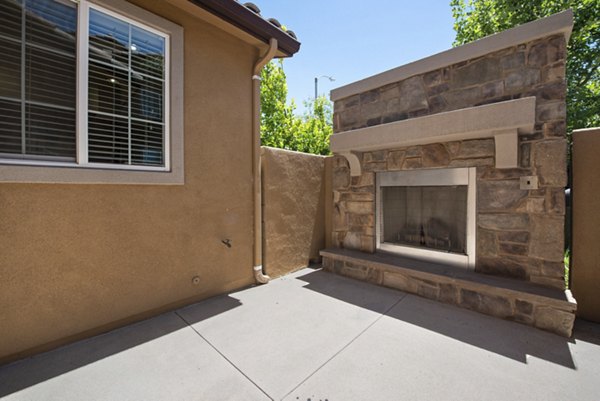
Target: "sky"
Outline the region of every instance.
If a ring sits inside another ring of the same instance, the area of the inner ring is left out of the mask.
[[[374,0],[368,1],[344,0],[252,0],[261,10],[261,15],[266,18],[275,18],[286,27],[296,33],[301,44],[300,51],[290,59],[285,59],[284,65],[288,86],[288,100],[294,99],[299,115],[303,112],[303,101],[314,97],[314,78],[318,76],[318,93],[327,95],[333,89],[434,54],[450,48],[455,36],[449,0]],[[332,77],[336,80],[331,82],[323,75]]]

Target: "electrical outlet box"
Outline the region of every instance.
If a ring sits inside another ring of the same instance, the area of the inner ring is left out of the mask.
[[[534,190],[538,189],[538,177],[536,176],[522,176],[524,177],[520,177],[520,189],[523,190]]]

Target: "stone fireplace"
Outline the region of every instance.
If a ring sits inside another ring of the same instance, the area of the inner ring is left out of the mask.
[[[548,318],[546,300],[528,298],[532,290],[499,295],[496,290],[505,287],[504,278],[556,290],[564,297],[564,227],[566,171],[566,137],[565,75],[566,47],[572,26],[572,12],[568,10],[333,90],[334,116],[332,190],[333,194],[331,248],[322,252],[325,268],[343,274],[544,328],[563,334],[570,333],[574,317],[575,302],[570,298],[554,305]],[[502,277],[498,284],[490,285],[491,276]],[[471,283],[484,280],[488,284],[473,287]]]
[[[338,247],[369,252],[384,251],[465,268],[481,272],[540,282],[562,288],[562,230],[556,229],[561,223],[564,211],[561,196],[566,182],[565,161],[565,140],[553,137],[529,140],[541,134],[535,132],[538,101],[537,97],[529,96],[359,128],[334,134],[331,139],[331,147],[340,154],[334,173],[334,212],[333,241]],[[390,204],[392,213],[417,202],[423,210],[411,210],[403,228],[394,226],[402,223],[399,215],[384,217],[385,205],[391,197],[407,197],[406,201]],[[450,209],[454,218],[462,218],[463,222],[444,238],[443,232],[432,235],[431,230],[448,231],[456,222],[445,216]],[[554,230],[554,244],[549,243],[546,235],[536,238],[538,222],[542,230]],[[553,261],[548,255],[538,255],[538,247],[553,248]],[[545,162],[556,164],[552,169],[543,164],[543,157],[549,157]],[[393,230],[405,232],[395,232],[395,241],[389,240]],[[338,123],[343,124],[342,112]],[[550,273],[553,262],[555,271]]]

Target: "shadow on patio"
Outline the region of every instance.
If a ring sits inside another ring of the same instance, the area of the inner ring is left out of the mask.
[[[228,311],[241,305],[240,301],[227,295],[222,295],[207,300],[210,304],[198,311],[188,323],[176,313],[170,312],[93,337],[41,354],[16,362],[11,365],[0,366],[0,397],[12,394],[26,388],[64,374],[170,334],[187,327],[191,324],[207,319]]]
[[[545,396],[567,390],[566,383],[580,380],[587,395],[594,388],[600,341],[600,326],[592,324],[579,326],[572,341],[540,330],[314,269],[304,269],[263,286],[253,287],[203,301],[175,311],[0,368],[0,398],[8,395],[7,399],[105,400],[124,399],[162,400],[167,399],[307,399],[312,394],[337,394],[336,399],[369,399],[364,395],[376,390],[380,396],[371,399],[395,399],[388,396],[411,388],[424,400],[449,391],[463,399],[465,394],[486,394],[485,399],[506,399],[497,386],[509,388],[513,395],[530,390]],[[474,366],[479,370],[484,386],[461,373]],[[561,395],[539,399],[564,400]],[[349,397],[345,390],[362,394]],[[593,399],[574,396],[570,399]]]

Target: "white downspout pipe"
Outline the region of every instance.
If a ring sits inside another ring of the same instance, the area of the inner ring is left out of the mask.
[[[260,284],[265,284],[269,282],[270,277],[263,273],[262,260],[262,209],[261,188],[260,131],[260,87],[261,79],[260,74],[262,69],[275,55],[278,48],[278,41],[271,37],[268,51],[258,60],[254,66],[252,79],[253,81],[253,127],[252,133],[253,147],[253,183],[254,205],[254,248],[253,269],[256,282]]]

